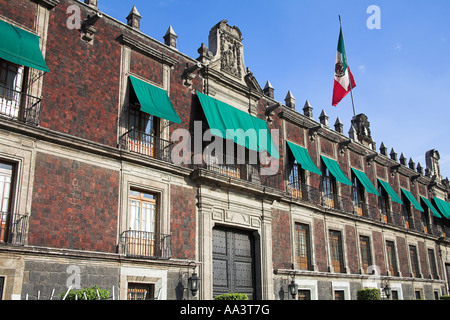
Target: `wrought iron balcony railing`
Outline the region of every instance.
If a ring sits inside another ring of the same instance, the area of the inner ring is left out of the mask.
[[[173,143],[169,141],[160,138],[132,128],[120,137],[119,141],[120,145],[120,148],[125,150],[168,162],[172,162],[171,159],[171,154]]]
[[[14,213],[0,212],[1,216],[0,221],[0,243],[20,246],[25,245],[27,232],[28,228],[28,216]]]
[[[167,260],[171,258],[172,251],[171,250],[171,236],[165,234],[150,232],[131,230],[129,230],[122,233],[120,237],[120,249],[122,253],[129,257],[133,257],[151,259],[158,259]]]
[[[31,125],[38,126],[40,123],[41,99],[7,87],[0,86],[0,117],[19,121]]]
[[[213,156],[197,154],[192,157],[193,161],[192,165],[193,169],[205,169],[219,174],[226,177],[233,178],[255,183],[276,189],[282,190],[283,179],[280,173],[271,172],[270,169],[259,164],[254,164],[248,163],[235,157],[231,157],[223,154],[217,154]]]

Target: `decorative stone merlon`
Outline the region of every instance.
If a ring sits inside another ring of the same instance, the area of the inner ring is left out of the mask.
[[[329,127],[329,118],[325,111],[326,110],[322,110],[321,115],[319,117],[320,123],[325,126],[328,127]]]
[[[342,134],[343,134],[343,130],[344,126],[339,117],[336,120],[335,125],[334,123],[335,131]]]
[[[98,6],[98,0],[84,0],[84,3],[97,8]]]
[[[142,17],[136,7],[134,5],[131,11],[127,17],[127,25],[137,30],[140,30],[140,22]]]
[[[313,109],[311,105],[307,99],[303,108],[304,115],[310,118],[313,118]]]
[[[177,39],[178,37],[172,27],[170,25],[166,33],[163,38],[164,38],[164,43],[169,46],[175,48],[177,47]]]
[[[296,100],[291,91],[289,90],[286,96],[285,100],[286,106],[292,109],[295,109],[295,100]]]
[[[272,99],[274,99],[274,88],[270,82],[268,80],[263,90],[264,94],[268,97]]]

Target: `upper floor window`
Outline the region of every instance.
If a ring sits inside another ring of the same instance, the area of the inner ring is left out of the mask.
[[[401,199],[403,203],[402,205],[402,209],[403,223],[405,228],[409,229],[412,227],[410,223],[411,217],[411,204],[408,198],[402,193],[402,197]]]
[[[354,209],[359,216],[362,216],[365,202],[365,199],[364,188],[361,183],[358,179],[353,173],[352,175],[352,199],[353,201]]]
[[[162,138],[164,132],[162,119],[174,122],[180,124],[181,120],[175,110],[166,91],[149,83],[131,76],[129,78],[129,94],[126,132],[120,138],[120,146],[130,151],[138,153],[162,160],[167,161],[171,160],[171,149],[172,144],[169,141]]]
[[[5,60],[0,59],[0,113],[1,115],[16,119],[19,118],[21,109],[22,97],[22,89],[24,80],[24,67],[9,62]]]
[[[303,194],[305,183],[305,170],[303,170],[300,164],[298,164],[296,160],[292,160],[292,157],[290,163],[288,170],[289,170],[289,183],[288,190],[289,192],[294,198],[303,199],[304,194]]]
[[[381,217],[384,222],[390,222],[390,206],[389,197],[384,187],[380,184],[378,184],[378,192],[379,194],[378,199],[378,203],[381,214]]]
[[[331,208],[335,208],[337,204],[337,197],[336,180],[334,176],[333,176],[327,166],[323,163],[322,164],[322,169],[321,184],[323,195],[323,203],[326,207]]]

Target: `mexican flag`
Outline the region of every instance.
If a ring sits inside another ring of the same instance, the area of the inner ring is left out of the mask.
[[[346,56],[343,35],[342,28],[341,26],[340,32],[337,53],[335,69],[335,76],[332,105],[335,106],[350,92],[350,90],[356,86],[353,76],[347,64],[347,60]]]

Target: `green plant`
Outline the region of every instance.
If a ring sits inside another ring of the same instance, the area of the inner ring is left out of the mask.
[[[450,300],[450,295],[442,295],[440,298],[440,300]]]
[[[98,296],[99,294],[100,295],[100,299],[108,299],[109,297],[109,290],[100,289],[96,284],[95,286],[90,288],[77,290],[70,291],[67,295],[65,299],[66,300],[75,300],[75,296],[77,300],[99,300]],[[64,293],[60,294],[61,299],[63,299],[66,294],[67,293]],[[97,293],[98,290],[98,294]]]
[[[243,293],[227,293],[215,297],[214,300],[249,300],[247,295]]]
[[[357,300],[381,300],[381,297],[380,292],[378,289],[368,288],[366,289],[361,289],[357,291]]]

